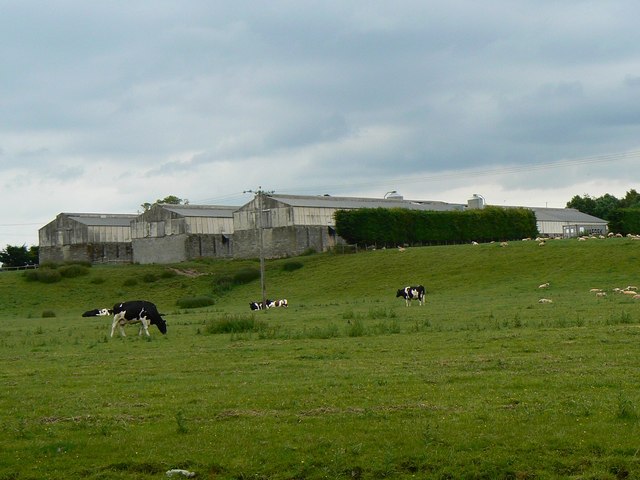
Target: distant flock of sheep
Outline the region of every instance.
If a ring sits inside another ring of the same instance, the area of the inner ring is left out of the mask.
[[[628,234],[625,236],[619,233],[615,234],[611,232],[606,235],[607,236],[601,234],[599,235],[590,234],[592,235],[584,235],[577,237],[577,241],[586,241],[590,239],[622,238],[629,238],[633,240],[640,240],[640,235]],[[548,240],[560,240],[564,237],[541,237],[531,238],[527,237],[522,239],[522,241],[532,241],[537,242],[539,246],[544,246]],[[502,247],[505,247],[509,245],[509,242],[503,241],[498,244]],[[473,241],[470,243],[473,245],[479,245],[479,242]],[[497,243],[494,241],[488,242],[492,244]]]
[[[640,295],[638,292],[638,286],[629,285],[627,287],[621,288],[616,287],[610,290],[612,293],[629,296],[635,300],[640,300]],[[607,293],[604,289],[598,288],[590,288],[589,293],[594,293],[596,297],[606,297]],[[540,298],[537,303],[553,303],[553,300],[548,298]],[[548,282],[538,286],[539,289],[546,289],[550,287],[550,283]]]

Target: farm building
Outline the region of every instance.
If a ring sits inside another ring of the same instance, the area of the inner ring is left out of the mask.
[[[93,263],[126,262],[132,262],[132,248],[130,228],[130,221],[134,219],[136,215],[126,214],[64,213],[60,213],[54,220],[39,229],[39,259],[40,263],[48,261],[87,261]]]
[[[259,257],[259,232],[262,232],[263,255],[267,258],[273,258],[301,254],[307,250],[323,251],[345,242],[336,234],[334,214],[338,210],[347,210],[365,208],[400,208],[441,211],[452,210],[464,210],[465,204],[451,204],[443,202],[404,200],[400,195],[387,199],[322,196],[264,194],[258,195],[251,201],[234,212],[234,256],[241,258]],[[263,215],[257,217],[259,209]]]
[[[572,208],[545,208],[529,207],[536,215],[538,230],[542,236],[569,238],[585,235],[606,235],[608,228],[608,221],[584,213]]]
[[[607,233],[608,227],[608,221],[584,213],[572,208],[521,207],[501,207],[504,208],[526,208],[533,211],[536,217],[537,228],[540,235],[550,237],[569,238],[584,235],[603,235]],[[474,195],[474,197],[468,201],[467,205],[469,209],[484,208],[484,199],[478,195]]]
[[[145,264],[152,263],[174,263],[204,257],[229,258],[233,256],[233,234],[234,230],[233,213],[238,207],[232,206],[188,205],[154,204],[151,208],[134,219],[131,223],[131,232],[134,262]]]

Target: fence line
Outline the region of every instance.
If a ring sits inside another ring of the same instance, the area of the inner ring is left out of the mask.
[[[40,266],[36,264],[30,264],[32,265],[26,265],[14,267],[12,266],[4,266],[0,267],[0,271],[22,270],[32,269],[36,269]]]

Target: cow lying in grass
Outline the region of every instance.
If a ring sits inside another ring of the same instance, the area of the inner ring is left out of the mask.
[[[271,300],[267,299],[264,303],[262,302],[250,302],[249,305],[251,310],[260,310],[279,307],[288,307],[288,302],[286,299],[276,300]]]
[[[148,329],[149,325],[156,325],[162,334],[166,334],[167,330],[167,326],[166,322],[153,303],[141,300],[130,301],[117,304],[111,309],[97,309],[88,311],[83,313],[83,317],[113,315],[113,321],[111,331],[111,337],[113,337],[116,327],[119,327],[122,336],[126,336],[124,329],[125,325],[137,323],[141,324],[139,335],[144,331],[147,336],[150,336]]]
[[[285,299],[281,299],[279,300],[271,301],[267,301],[267,308],[284,307],[288,307],[288,301]]]

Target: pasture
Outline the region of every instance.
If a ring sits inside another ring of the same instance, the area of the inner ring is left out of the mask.
[[[321,254],[267,262],[266,284],[269,298],[288,298],[290,307],[250,312],[248,302],[260,299],[259,279],[232,285],[226,281],[241,269],[257,268],[257,261],[206,261],[174,265],[169,276],[167,266],[94,266],[84,275],[49,284],[25,281],[21,272],[0,272],[0,479],[159,479],[175,467],[197,473],[196,478],[225,479],[567,479],[640,479],[640,301],[611,290],[640,284],[640,240],[553,241],[541,248],[534,242],[513,242],[503,248],[496,244],[379,250],[350,255]],[[152,325],[151,338],[139,337],[137,326],[127,327],[127,338],[109,338],[111,317],[81,318],[81,312],[139,298],[155,302],[169,324],[166,337]],[[398,288],[419,282],[426,286],[426,305],[406,307],[403,299],[394,297]],[[179,299],[209,295],[216,303],[202,308],[178,308]],[[607,297],[595,297],[590,288],[606,289]],[[537,303],[543,297],[554,300],[549,304]]]

